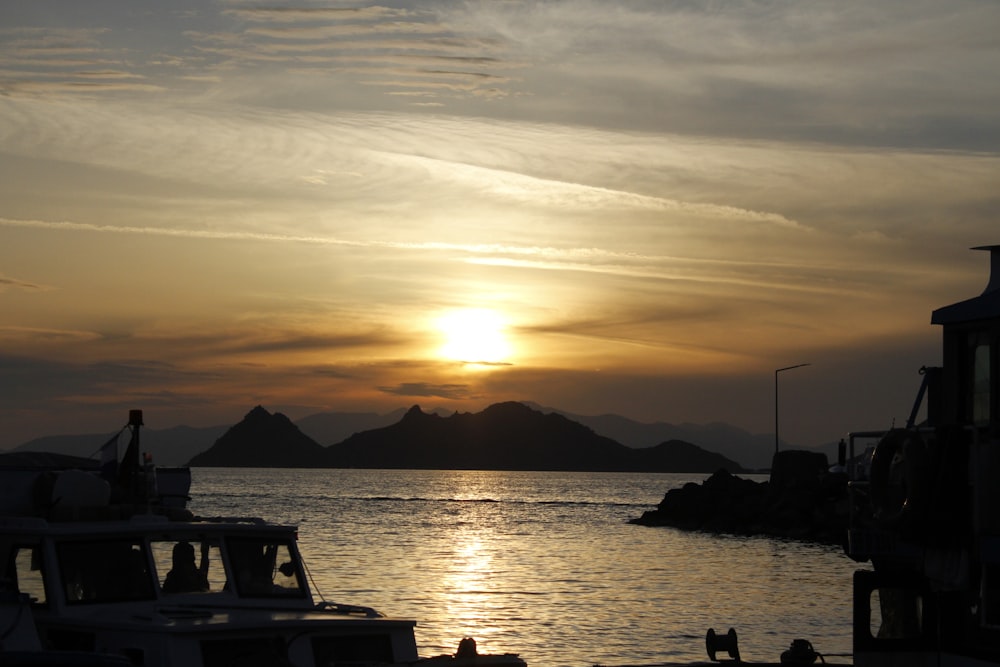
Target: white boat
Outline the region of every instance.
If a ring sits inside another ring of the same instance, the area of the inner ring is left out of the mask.
[[[66,657],[106,655],[124,657],[131,665],[149,667],[216,667],[269,665],[311,667],[375,665],[480,665],[524,667],[524,661],[514,654],[478,655],[473,641],[464,639],[456,655],[419,659],[414,633],[415,621],[387,617],[368,607],[332,603],[315,599],[307,569],[297,549],[297,527],[272,524],[257,518],[195,518],[184,508],[191,479],[187,469],[158,470],[137,460],[141,411],[132,411],[128,425],[133,437],[122,463],[91,470],[9,465],[2,469],[0,501],[0,563],[6,563],[5,578],[13,593],[30,602],[30,616],[37,631],[37,650]],[[0,663],[7,664],[36,649],[26,629],[23,643],[1,646]]]

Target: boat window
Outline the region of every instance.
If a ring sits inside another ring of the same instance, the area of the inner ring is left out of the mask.
[[[128,601],[154,599],[154,591],[146,554],[140,541],[119,539],[96,541],[64,542],[57,545],[60,573],[67,602],[73,604]]]
[[[226,581],[218,543],[211,543],[208,539],[154,540],[150,545],[162,593],[168,594],[212,592],[222,590]]]
[[[921,636],[923,605],[920,595],[911,590],[903,588],[886,587],[873,590],[870,597],[871,623],[870,631],[872,636],[880,639],[897,638],[913,638]]]
[[[988,423],[991,418],[990,410],[991,404],[991,365],[990,344],[982,344],[975,345],[973,364],[973,378],[972,417],[973,423],[978,425]]]
[[[299,597],[305,594],[297,559],[288,541],[247,538],[229,538],[226,544],[228,556],[239,595],[249,597]]]
[[[20,546],[13,549],[11,563],[8,569],[8,577],[17,591],[28,595],[33,604],[45,604],[46,600],[40,548],[33,546]]]

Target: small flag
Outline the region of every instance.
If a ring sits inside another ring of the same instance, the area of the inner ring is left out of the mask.
[[[124,454],[117,473],[117,483],[129,499],[141,498],[142,490],[136,487],[137,479],[141,472],[139,433],[139,425],[129,425],[132,431],[131,438]]]

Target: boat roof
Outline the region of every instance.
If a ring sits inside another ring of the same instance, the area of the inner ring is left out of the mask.
[[[51,521],[38,517],[0,517],[0,534],[68,536],[89,536],[97,538],[105,538],[116,535],[193,535],[216,535],[253,536],[258,535],[297,537],[297,526],[270,523],[257,517],[197,517],[187,521],[177,521],[158,514],[138,514],[127,519],[88,521]]]
[[[0,468],[30,470],[63,470],[68,469],[91,470],[98,470],[99,462],[95,459],[60,453],[37,451],[8,451],[0,453]]]
[[[311,628],[322,629],[328,627],[332,620],[340,627],[372,628],[373,624],[381,627],[388,626],[411,628],[416,625],[416,621],[403,618],[344,613],[333,610],[301,609],[273,609],[232,607],[223,611],[216,607],[186,604],[177,606],[163,605],[158,607],[155,614],[139,615],[128,609],[108,610],[102,614],[100,622],[102,626],[123,631],[183,630],[187,632],[211,632],[221,630],[229,631],[260,628],[263,619],[271,630],[283,625],[290,626],[300,631]]]
[[[971,249],[989,251],[991,265],[990,280],[985,290],[980,296],[965,300],[934,310],[932,314],[931,323],[943,325],[1000,318],[1000,245],[978,246]]]

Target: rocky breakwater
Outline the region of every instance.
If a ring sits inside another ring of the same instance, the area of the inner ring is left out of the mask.
[[[775,454],[769,481],[759,482],[732,475],[724,470],[717,471],[701,484],[689,483],[679,488],[669,490],[656,509],[648,511],[630,523],[651,526],[667,526],[683,529],[735,535],[759,535],[838,545],[845,543],[848,519],[847,483],[846,474],[830,472],[826,456],[820,453],[791,450]]]

